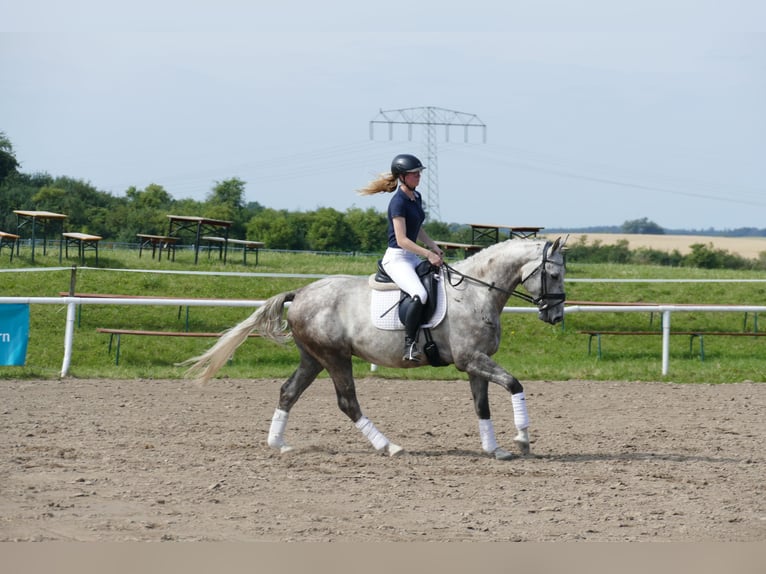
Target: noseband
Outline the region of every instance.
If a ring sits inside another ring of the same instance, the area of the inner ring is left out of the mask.
[[[540,265],[533,270],[529,275],[521,280],[522,286],[531,277],[539,272],[541,275],[540,279],[541,283],[541,293],[539,297],[535,298],[523,293],[513,292],[512,294],[538,306],[539,310],[543,311],[564,301],[565,299],[565,293],[548,293],[548,274],[545,267],[549,260],[547,256],[551,242],[546,242],[543,248],[542,259]]]
[[[534,270],[521,280],[522,286],[531,277],[538,273],[541,273],[541,293],[539,297],[533,297],[526,293],[522,293],[515,290],[511,291],[486,282],[474,277],[468,276],[454,269],[446,263],[443,264],[448,272],[448,279],[452,287],[457,287],[465,279],[487,286],[491,290],[497,290],[505,293],[510,296],[515,296],[524,300],[537,306],[540,311],[547,310],[549,307],[557,305],[565,300],[565,293],[548,293],[548,274],[545,268],[546,264],[549,260],[547,256],[551,242],[546,242],[544,246],[541,263]],[[460,276],[460,280],[454,283],[451,280],[451,273]]]

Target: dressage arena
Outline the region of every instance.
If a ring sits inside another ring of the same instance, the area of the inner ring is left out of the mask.
[[[525,382],[531,423],[532,456],[501,462],[481,454],[476,420],[467,382],[389,380],[372,377],[358,381],[358,394],[365,414],[408,454],[393,458],[379,455],[339,411],[329,379],[319,379],[293,409],[285,438],[297,451],[279,456],[264,445],[281,380],[216,380],[204,387],[183,380],[88,380],[0,381],[0,538],[4,541],[316,541],[320,542],[453,541],[766,541],[766,385],[753,383],[723,385],[620,382]],[[512,449],[513,428],[510,399],[498,386],[489,390],[499,444]]]

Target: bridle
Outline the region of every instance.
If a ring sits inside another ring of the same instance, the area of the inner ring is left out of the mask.
[[[547,255],[552,242],[546,242],[543,248],[541,263],[531,272],[521,280],[522,286],[530,278],[540,272],[541,292],[540,297],[533,297],[529,294],[520,292],[515,290],[513,291],[496,286],[494,283],[488,283],[482,280],[465,274],[455,269],[445,262],[443,265],[447,271],[447,280],[452,287],[458,287],[465,279],[485,286],[492,290],[497,290],[511,296],[515,296],[537,306],[541,312],[564,301],[565,299],[565,293],[548,293],[548,273],[546,270],[546,263],[550,261]],[[459,280],[453,282],[452,278],[452,274],[459,276]]]

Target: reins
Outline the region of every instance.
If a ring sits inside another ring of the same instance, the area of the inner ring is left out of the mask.
[[[490,290],[497,290],[510,296],[514,296],[534,305],[538,306],[541,310],[547,308],[551,301],[563,301],[566,296],[562,293],[551,294],[547,293],[547,274],[545,271],[545,265],[548,260],[547,257],[548,248],[550,244],[546,243],[543,252],[542,260],[539,266],[525,278],[521,282],[522,284],[530,277],[539,271],[542,272],[541,280],[542,284],[542,291],[540,296],[536,298],[516,290],[512,291],[498,286],[494,283],[489,283],[478,278],[470,276],[457,270],[444,261],[443,264],[447,271],[447,281],[453,288],[459,286],[464,280],[468,280],[486,287]],[[452,278],[452,274],[459,276],[459,280],[453,282]]]
[[[530,302],[532,298],[527,295],[508,290],[497,286],[493,283],[488,283],[475,277],[468,275],[457,270],[444,261],[442,264],[447,271],[447,280],[451,287],[458,287],[465,279],[484,286],[491,290],[498,290],[510,296],[513,295],[521,296],[522,298],[529,297]],[[452,277],[453,273],[461,278],[457,281],[453,282]]]
[[[514,296],[532,304],[537,305],[541,299],[535,298],[526,293],[520,292],[517,289],[512,291],[498,286],[494,283],[489,283],[477,278],[461,272],[455,269],[447,263],[443,261],[443,265],[447,271],[447,281],[453,288],[459,286],[464,280],[468,280],[486,287],[490,290],[497,290],[506,294],[509,296]],[[459,277],[459,281],[453,282],[452,277],[453,273]]]

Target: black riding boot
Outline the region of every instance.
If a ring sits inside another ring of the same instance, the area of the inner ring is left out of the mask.
[[[419,362],[422,356],[421,352],[417,349],[417,336],[421,323],[424,306],[419,297],[416,296],[403,302],[399,305],[406,305],[400,317],[405,328],[405,344],[403,360],[410,361]]]

